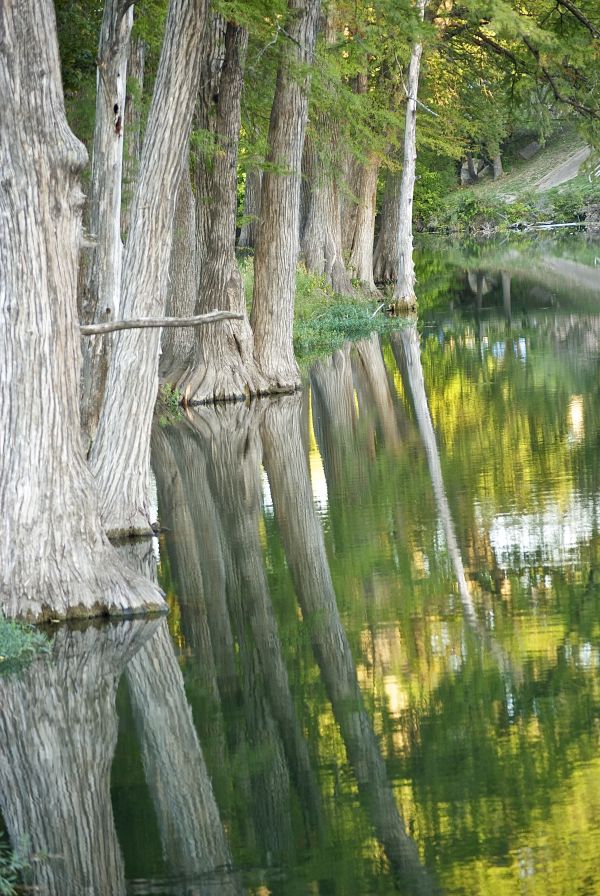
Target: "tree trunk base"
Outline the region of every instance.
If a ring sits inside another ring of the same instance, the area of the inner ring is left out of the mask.
[[[414,293],[408,296],[395,297],[391,305],[394,315],[402,315],[416,313],[418,305],[416,297]]]
[[[221,363],[214,362],[201,368],[197,366],[190,368],[177,384],[177,388],[183,393],[183,404],[206,404],[231,401],[241,401],[253,396],[265,394],[269,391],[268,384],[256,367],[253,360],[247,361],[233,354],[226,360],[221,358]]]

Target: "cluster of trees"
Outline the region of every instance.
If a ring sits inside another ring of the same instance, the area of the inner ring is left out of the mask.
[[[187,400],[214,401],[295,389],[300,381],[292,343],[295,272],[299,257],[340,292],[374,293],[377,281],[395,279],[398,304],[414,303],[411,213],[418,137],[429,152],[456,158],[483,145],[495,158],[524,99],[547,117],[568,109],[591,131],[600,114],[593,56],[599,32],[591,13],[592,1],[532,0],[526,8],[506,0],[445,4],[301,0],[255,2],[176,0],[141,4],[137,11],[129,0],[106,0],[102,14],[87,0],[57,0],[56,13],[51,0],[13,0],[1,6],[0,94],[4,110],[0,127],[0,290],[1,326],[0,429],[2,436],[0,604],[8,615],[44,616],[132,611],[162,604],[156,588],[124,569],[104,536],[149,532],[150,429],[158,387],[159,356],[164,381],[183,390]],[[247,310],[235,255],[240,183],[246,185],[239,245],[254,248],[254,285],[251,314]],[[85,196],[80,188],[87,155],[67,121],[63,81],[72,125],[91,148],[91,174]],[[166,330],[161,344],[160,327],[166,315],[196,319],[197,330]],[[81,322],[93,333],[116,327],[116,318],[130,322],[117,338],[93,335],[79,347]],[[375,228],[379,173],[386,170],[377,242]],[[89,239],[81,240],[84,205]],[[140,319],[154,328],[134,328],[131,322]],[[95,80],[95,113],[88,108]],[[416,133],[417,107],[424,126]]]

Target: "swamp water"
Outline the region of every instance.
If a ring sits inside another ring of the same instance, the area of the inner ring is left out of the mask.
[[[69,896],[179,894],[366,896],[370,894],[600,895],[600,243],[584,238],[539,239],[457,249],[438,244],[419,253],[422,296],[419,334],[412,328],[345,347],[313,367],[305,392],[252,405],[196,410],[186,422],[154,432],[153,457],[162,527],[158,573],[171,609],[168,619],[59,629],[51,658],[0,680],[0,800],[6,829],[28,834],[29,848],[46,854],[29,875],[42,893]],[[137,545],[135,562],[150,569],[154,558],[148,545]]]

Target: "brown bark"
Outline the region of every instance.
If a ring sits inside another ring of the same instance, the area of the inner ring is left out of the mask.
[[[175,212],[173,240],[170,259],[169,282],[166,305],[166,314],[178,317],[191,317],[195,312],[197,285],[196,244],[196,205],[192,187],[188,163],[186,157],[178,190]],[[193,350],[194,340],[194,331],[188,328],[176,328],[163,331],[161,342],[161,355],[159,365],[159,379],[174,386],[186,370]]]
[[[395,282],[397,278],[399,220],[401,175],[398,171],[387,170],[385,176],[385,182],[380,215],[380,227],[375,246],[373,258],[373,275],[376,283],[386,283]]]
[[[122,287],[122,313],[124,318],[164,317],[175,202],[183,165],[185,161],[200,70],[202,43],[208,0],[171,0],[165,28],[165,35],[145,137],[139,178],[132,206],[130,227],[124,259]],[[115,337],[99,428],[90,459],[100,489],[102,519],[110,534],[146,533],[151,520],[148,499],[151,421],[158,388],[158,356],[160,333],[156,329],[145,332],[132,330]]]
[[[307,465],[300,429],[301,396],[290,396],[273,403],[265,412],[262,430],[266,466],[277,519],[304,622],[308,626],[315,656],[320,668],[358,785],[361,798],[367,806],[377,836],[396,875],[417,894],[428,894],[436,890],[420,861],[416,845],[407,834],[397,807],[371,720],[364,707],[350,647],[339,616],[320,523],[313,504]]]
[[[225,36],[225,54],[219,84],[215,132],[216,148],[208,181],[211,205],[206,256],[201,267],[197,307],[198,313],[207,313],[215,309],[228,310],[242,315],[242,320],[214,323],[195,334],[191,364],[177,383],[188,401],[203,403],[239,399],[265,391],[267,385],[254,363],[252,334],[247,316],[242,278],[237,265],[235,254],[237,195],[237,161],[241,116],[241,98],[243,82],[243,69],[249,34],[244,28],[228,23]]]
[[[254,294],[251,321],[254,334],[254,350],[256,362],[270,389],[275,391],[295,389],[299,384],[299,370],[294,356],[292,337],[295,291],[295,280],[299,246],[300,184],[301,164],[308,107],[310,76],[306,71],[313,59],[321,0],[288,0],[288,16],[285,39],[281,37],[281,55],[269,128],[267,161],[269,168],[264,172],[261,199],[261,212],[254,267]],[[304,69],[304,74],[299,76],[296,68]]]
[[[78,175],[86,161],[86,152],[67,127],[62,93],[54,11],[48,0],[26,0],[17,6],[4,4],[0,9],[0,29],[6,37],[0,57],[0,94],[4,99],[0,130],[0,154],[3,184],[0,196],[0,316],[0,491],[0,606],[5,615],[31,618],[130,612],[165,606],[157,588],[124,568],[103,534],[98,511],[98,494],[83,457],[79,427],[79,386],[80,354],[76,296],[77,259],[81,233],[81,194]]]
[[[89,229],[95,241],[87,267],[82,309],[83,323],[103,321],[118,316],[120,296],[122,256],[121,229],[121,202],[123,155],[123,134],[129,42],[133,19],[133,7],[120,0],[106,0],[101,28],[97,65],[96,113],[92,162]],[[85,342],[82,347],[81,400],[81,422],[86,443],[91,444],[96,432],[108,366],[111,342],[103,336]]]
[[[25,841],[32,853],[43,856],[30,864],[31,889],[49,896],[79,896],[83,893],[125,895],[124,865],[115,830],[110,793],[110,775],[118,728],[115,704],[117,686],[126,663],[154,632],[158,622],[125,621],[115,625],[79,630],[61,628],[53,638],[52,657],[38,660],[20,674],[0,677],[0,806],[13,848]]]

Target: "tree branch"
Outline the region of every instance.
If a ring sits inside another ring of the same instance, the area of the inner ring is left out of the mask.
[[[148,318],[111,321],[99,324],[80,325],[81,336],[101,335],[117,331],[132,329],[175,327],[193,327],[224,320],[242,320],[244,316],[240,313],[221,311],[213,311],[208,313],[186,318],[167,317],[163,318]]]
[[[595,39],[600,39],[600,30],[586,17],[584,13],[571,3],[570,0],[557,0],[557,5],[561,6],[568,10],[577,20],[587,28]]]

